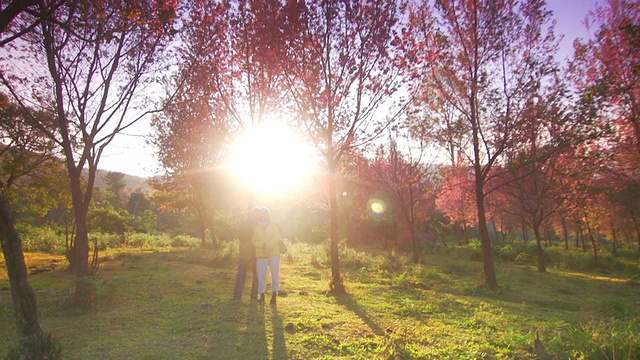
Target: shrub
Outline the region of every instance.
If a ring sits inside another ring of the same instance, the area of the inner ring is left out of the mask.
[[[483,259],[482,247],[481,242],[476,238],[472,238],[467,245],[460,247],[458,251],[463,258],[468,259],[474,261],[482,261]]]
[[[91,232],[89,236],[90,247],[93,247],[94,242],[97,240],[99,250],[104,250],[108,248],[116,248],[121,246],[123,242],[123,238],[121,235],[105,233],[97,232]]]
[[[611,297],[603,300],[598,303],[597,307],[597,311],[602,314],[608,317],[615,318],[632,318],[637,315],[634,310],[627,302],[624,298],[616,297]]]
[[[128,245],[132,247],[143,248],[161,248],[170,247],[172,240],[170,236],[166,234],[153,235],[144,233],[133,233],[127,235],[127,241]]]
[[[19,224],[16,227],[22,241],[23,251],[28,252],[43,252],[57,254],[64,254],[66,249],[66,242],[63,234],[61,234],[53,228],[48,226],[41,226],[39,227],[31,225]]]
[[[569,338],[565,340],[567,344],[565,348],[573,349],[570,358],[581,359],[636,359],[640,358],[640,338],[636,337],[640,330],[640,324],[637,320],[627,323],[614,319],[605,321],[593,322],[589,322],[580,326],[570,329],[569,334]]]
[[[237,240],[231,240],[229,241],[223,241],[219,242],[218,248],[214,251],[215,257],[218,261],[220,261],[227,263],[239,257],[239,244]]]
[[[514,259],[514,263],[525,265],[529,264],[533,264],[534,260],[534,256],[531,255],[525,252],[519,252]]]
[[[327,243],[311,244],[300,242],[287,242],[288,251],[285,258],[291,263],[306,264],[310,264],[323,267],[330,265],[329,256],[329,249]]]
[[[185,247],[194,248],[200,246],[202,240],[188,235],[178,235],[174,236],[171,242],[171,246],[176,247]]]
[[[356,250],[347,246],[344,242],[339,244],[339,250],[340,262],[343,266],[352,268],[357,269],[368,266],[372,257],[371,255],[364,252],[359,252]]]
[[[570,251],[558,248],[552,247],[545,249],[546,258],[551,265],[552,263],[555,267],[573,270],[592,270],[596,268],[594,258],[592,252]]]
[[[518,254],[515,248],[510,244],[508,244],[499,249],[498,253],[498,257],[503,260],[508,261],[514,261],[516,257]]]

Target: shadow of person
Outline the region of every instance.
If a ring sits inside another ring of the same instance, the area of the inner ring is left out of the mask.
[[[273,340],[273,359],[288,359],[284,330],[283,321],[282,317],[279,315],[278,311],[274,306],[272,313],[272,325],[274,337]]]
[[[248,305],[248,309],[246,313],[246,326],[239,332],[237,345],[234,358],[241,359],[257,359],[255,360],[270,359],[267,339],[264,309],[264,306],[253,302]]]
[[[367,313],[350,294],[343,294],[336,297],[337,303],[343,306],[348,310],[356,314],[376,335],[383,336],[385,335],[385,331],[374,321],[369,317]]]

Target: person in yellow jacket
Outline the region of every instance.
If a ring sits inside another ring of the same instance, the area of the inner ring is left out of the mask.
[[[270,213],[268,208],[262,206],[259,216],[259,221],[253,233],[252,243],[255,248],[256,262],[256,269],[258,281],[258,302],[265,303],[266,282],[268,269],[271,273],[271,285],[272,295],[270,303],[276,305],[276,299],[279,288],[280,252],[279,246],[280,236],[280,231],[278,226],[271,221]]]

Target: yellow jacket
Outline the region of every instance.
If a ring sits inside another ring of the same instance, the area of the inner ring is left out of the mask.
[[[279,245],[280,237],[280,232],[278,226],[272,222],[270,222],[264,227],[260,224],[255,228],[252,239],[252,243],[255,248],[255,253],[257,258],[265,258],[280,255]]]

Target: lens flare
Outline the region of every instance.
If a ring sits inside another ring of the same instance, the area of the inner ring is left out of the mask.
[[[384,202],[382,200],[374,198],[369,200],[369,207],[373,213],[378,214],[378,215],[383,214],[386,210],[386,206]]]

